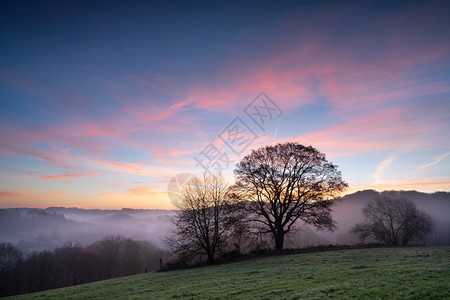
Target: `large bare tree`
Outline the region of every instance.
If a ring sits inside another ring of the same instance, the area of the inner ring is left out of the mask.
[[[239,162],[235,170],[236,182],[233,189],[245,203],[245,208],[250,214],[252,223],[255,224],[260,233],[270,233],[274,240],[276,249],[282,250],[285,236],[296,222],[300,220],[320,228],[331,229],[335,226],[330,213],[332,202],[348,185],[341,179],[341,172],[337,171],[337,166],[326,160],[325,155],[311,146],[307,147],[297,143],[287,143],[263,147],[253,151]]]
[[[432,218],[422,211],[418,210],[415,204],[412,200],[403,197],[399,198],[385,197],[379,197],[367,204],[363,209],[363,213],[366,218],[366,222],[359,223],[352,228],[352,232],[358,234],[361,240],[371,237],[378,241],[392,245],[406,245],[409,241],[422,239],[426,234],[431,232],[434,224]]]
[[[167,239],[167,243],[178,256],[187,258],[197,255],[206,255],[209,264],[214,264],[217,254],[225,248],[228,238],[233,231],[233,227],[239,219],[233,201],[228,195],[229,184],[223,177],[216,175],[198,177],[194,176],[189,179],[181,192],[178,200],[174,201],[174,204],[178,210],[176,216],[172,221],[174,225],[172,235]]]

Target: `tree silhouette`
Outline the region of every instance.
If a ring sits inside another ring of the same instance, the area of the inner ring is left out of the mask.
[[[423,212],[418,210],[415,204],[412,200],[403,197],[399,198],[383,197],[378,197],[373,201],[369,202],[362,212],[366,218],[366,222],[360,223],[353,227],[351,231],[359,236],[361,240],[371,237],[381,242],[392,245],[406,245],[409,241],[422,239],[426,234],[431,232],[433,228],[433,222],[432,218]]]
[[[105,237],[101,242],[102,249],[102,256],[104,263],[106,271],[107,278],[111,278],[120,274],[119,259],[120,251],[125,238],[119,235],[114,236],[110,235]]]
[[[337,166],[327,161],[324,154],[311,146],[307,147],[297,143],[285,143],[260,148],[253,151],[239,162],[235,170],[236,182],[233,188],[234,193],[246,203],[244,207],[250,214],[250,220],[260,233],[270,233],[275,241],[275,249],[283,250],[284,237],[299,219],[316,227],[332,229],[334,225],[330,212],[333,199],[348,186],[341,178],[341,172],[337,170]]]
[[[21,278],[20,273],[20,267],[18,267],[22,261],[22,252],[18,249],[11,243],[1,242],[0,245],[0,297],[14,294],[16,292],[20,285],[17,279]]]
[[[238,219],[236,215],[237,210],[233,206],[232,199],[228,197],[228,190],[229,186],[223,177],[214,175],[202,177],[193,177],[186,183],[184,188],[181,192],[180,199],[173,204],[178,208],[178,215],[172,220],[174,226],[173,235],[166,240],[167,244],[171,247],[178,256],[187,259],[190,257],[201,254],[206,254],[209,264],[214,264],[216,256],[219,252],[223,250],[232,231],[233,226]]]

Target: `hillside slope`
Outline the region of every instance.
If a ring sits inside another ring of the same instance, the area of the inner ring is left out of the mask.
[[[333,210],[332,214],[337,226],[336,230],[332,232],[316,230],[311,228],[318,236],[326,240],[321,244],[354,244],[359,242],[355,235],[349,232],[354,225],[364,220],[362,210],[367,203],[378,197],[383,196],[398,198],[399,197],[405,197],[413,200],[416,204],[418,209],[422,210],[428,214],[434,219],[435,225],[433,232],[425,238],[426,245],[439,246],[450,246],[450,221],[449,217],[450,211],[450,192],[425,193],[414,191],[389,191],[379,192],[372,190],[366,190],[350,194],[335,202],[332,208]],[[307,244],[301,244],[300,246],[310,246]],[[292,248],[296,245],[290,245]]]
[[[231,298],[272,299],[276,298],[295,299],[353,298],[390,299],[450,299],[450,247],[413,247],[409,248],[390,248],[336,251],[279,256],[255,259],[232,264],[163,273],[144,274],[33,294],[17,296],[21,299],[109,299],[113,298],[128,299],[144,298],[149,299],[184,298],[188,299]]]

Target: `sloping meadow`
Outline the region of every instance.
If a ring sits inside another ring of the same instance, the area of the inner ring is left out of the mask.
[[[17,296],[21,299],[84,299],[88,298],[105,299],[117,298],[126,299],[137,298],[154,299],[181,298],[190,299],[229,298],[268,299],[282,298],[287,299],[360,299],[365,298],[378,299],[450,299],[450,247],[407,247],[405,248],[385,248],[354,250],[345,250],[289,255],[253,259],[237,263],[195,269],[138,275],[32,294]]]

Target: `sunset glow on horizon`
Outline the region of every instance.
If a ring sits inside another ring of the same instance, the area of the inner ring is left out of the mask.
[[[115,1],[4,1],[0,7],[0,208],[21,207],[139,208],[174,209],[166,192],[169,181],[179,173],[201,174],[203,170],[195,159],[211,142],[228,152],[232,161],[224,172],[231,180],[235,163],[253,149],[266,145],[291,141],[313,146],[325,154],[328,160],[338,165],[349,187],[346,194],[366,189],[385,190],[450,191],[450,3],[443,1],[426,2],[418,1],[388,3],[342,4],[336,1],[273,2],[268,1],[234,4],[135,1],[131,4]],[[220,136],[236,118],[240,118],[257,136],[241,154],[233,153]],[[262,91],[281,109],[274,112],[263,129],[244,111]]]

